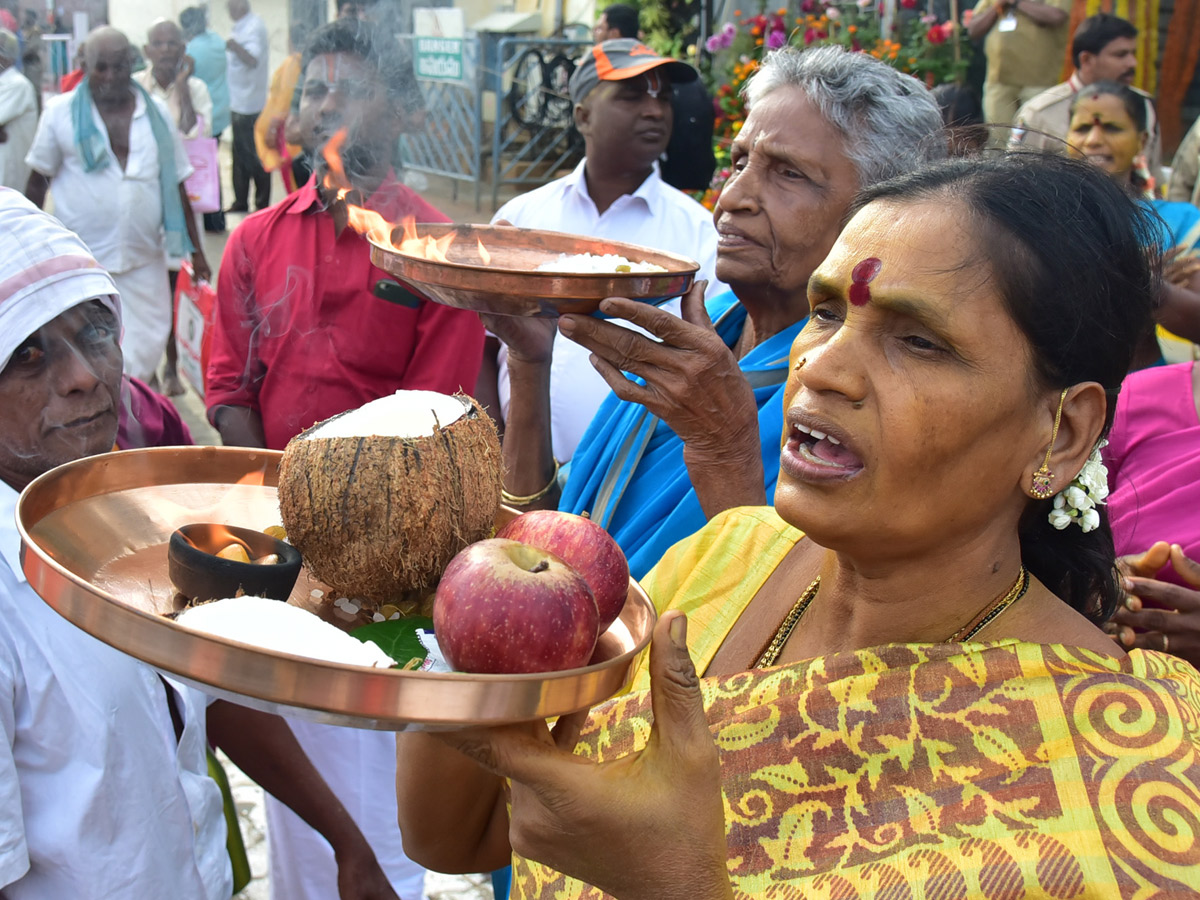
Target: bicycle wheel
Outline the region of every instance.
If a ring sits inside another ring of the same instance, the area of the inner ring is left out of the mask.
[[[543,56],[538,50],[531,48],[522,53],[514,66],[512,80],[506,99],[511,119],[523,128],[536,128],[542,123],[544,102],[543,93],[543,83],[546,66]]]
[[[569,93],[569,83],[576,66],[575,62],[562,54],[557,54],[547,66],[546,77],[544,82],[545,92],[542,120],[545,125],[562,128],[570,126],[573,122],[573,105]]]

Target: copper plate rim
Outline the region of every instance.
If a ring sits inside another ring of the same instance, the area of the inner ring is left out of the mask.
[[[397,691],[400,684],[457,685],[495,697],[495,691],[530,692],[540,685],[546,687],[582,679],[611,679],[621,671],[620,684],[627,683],[633,661],[649,644],[656,612],[645,593],[631,578],[630,598],[643,606],[650,621],[631,649],[598,664],[559,672],[506,675],[425,672],[375,668],[313,659],[194,631],[153,612],[137,608],[73,572],[42,548],[30,531],[48,514],[85,497],[71,497],[67,502],[52,503],[56,489],[75,481],[96,482],[96,471],[119,459],[117,469],[127,477],[104,479],[107,489],[94,495],[160,484],[128,477],[144,467],[131,464],[134,454],[152,468],[182,456],[209,461],[208,469],[220,468],[220,461],[245,462],[246,472],[264,470],[264,487],[274,486],[281,452],[229,447],[167,447],[102,454],[65,464],[37,478],[21,493],[17,508],[17,526],[22,542],[22,566],[31,587],[59,614],[79,627],[85,627],[59,606],[75,609],[84,594],[87,602],[102,601],[107,612],[128,623],[139,622],[141,630],[165,630],[176,644],[181,638],[202,651],[207,646],[234,664],[240,660],[283,667],[280,676],[303,673],[309,679],[315,674],[334,680],[351,676],[365,689],[377,682]],[[481,709],[478,716],[399,715],[387,710],[372,712],[335,707],[327,703],[232,688],[213,675],[171,659],[167,652],[137,652],[98,633],[95,637],[155,667],[191,683],[212,688],[217,695],[246,700],[247,704],[270,711],[312,711],[316,720],[392,731],[420,723],[439,725],[497,724],[563,714],[573,710],[557,709],[511,719]],[[201,479],[198,483],[229,485],[233,482]],[[599,696],[585,705],[606,699]],[[297,680],[279,677],[276,681]]]

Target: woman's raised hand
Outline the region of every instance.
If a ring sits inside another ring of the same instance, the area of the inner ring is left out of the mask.
[[[571,753],[587,712],[562,718],[552,732],[540,723],[436,734],[439,738],[488,769],[512,780],[510,838],[514,851],[595,886],[622,900],[724,900],[733,896],[727,872],[727,851],[718,753],[705,718],[699,680],[686,647],[686,618],[680,613],[668,611],[656,625],[651,648],[651,696],[655,721],[645,749],[598,765]]]
[[[736,358],[717,333],[704,306],[705,282],[697,282],[682,300],[681,318],[645,303],[615,297],[602,300],[600,311],[643,328],[652,338],[598,318],[570,315],[561,317],[559,328],[567,337],[592,351],[591,362],[619,398],[640,404],[663,421],[685,442],[685,461],[705,514],[710,517],[732,506],[766,504],[756,403],[753,391]],[[645,381],[639,385],[625,376],[626,371]]]
[[[1116,612],[1111,624],[1115,625],[1114,636],[1123,647],[1167,651],[1200,667],[1200,564],[1187,557],[1180,546],[1158,542],[1142,555],[1123,558],[1119,563],[1126,595],[1125,606]],[[1158,580],[1154,577],[1168,561],[1190,588]]]

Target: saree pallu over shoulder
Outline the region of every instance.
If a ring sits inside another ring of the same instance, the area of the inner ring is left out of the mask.
[[[1122,662],[1077,648],[1010,641],[992,644],[887,646],[702,681],[709,724],[720,750],[733,893],[739,898],[803,898],[807,900],[1002,900],[1195,897],[1200,893],[1200,675],[1187,663],[1164,654],[1136,651]],[[601,762],[643,748],[653,721],[647,692],[637,692],[594,709],[576,752]],[[599,900],[606,894],[525,860],[514,861],[514,897]]]

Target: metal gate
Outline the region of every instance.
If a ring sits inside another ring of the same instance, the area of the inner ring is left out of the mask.
[[[492,207],[497,209],[500,189],[506,186],[532,188],[548,182],[576,164],[583,154],[582,141],[573,126],[573,107],[568,92],[568,84],[577,57],[593,44],[589,41],[513,37],[500,39],[489,74],[489,87],[497,96],[497,114],[492,136],[491,161]]]

